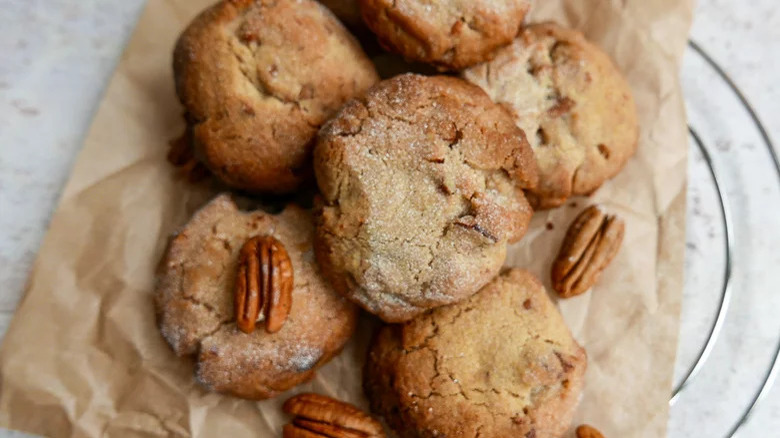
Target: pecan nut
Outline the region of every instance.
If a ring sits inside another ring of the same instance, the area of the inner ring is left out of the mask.
[[[587,425],[582,425],[576,428],[576,438],[604,438],[603,434],[601,434],[598,430],[591,426]]]
[[[312,438],[316,437],[341,438],[384,438],[385,434],[381,424],[369,415],[350,404],[325,396],[309,393],[305,393],[290,398],[283,405],[283,412],[296,416],[291,423],[286,425],[283,430],[283,438]]]
[[[290,311],[294,281],[292,264],[284,245],[272,236],[256,236],[246,242],[240,252],[234,299],[237,328],[246,333],[252,333],[258,321],[264,320],[267,333],[275,333],[281,329]]]
[[[584,293],[596,283],[602,272],[609,264],[618,252],[623,239],[625,228],[624,222],[616,216],[607,214],[599,206],[591,206],[583,211],[571,225],[567,232],[558,255],[552,266],[551,277],[553,287],[564,299]]]

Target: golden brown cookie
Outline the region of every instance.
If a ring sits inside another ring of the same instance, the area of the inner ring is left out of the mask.
[[[504,261],[507,242],[518,240],[525,232],[532,213],[522,189],[534,187],[537,175],[532,153],[522,133],[505,110],[494,103],[479,88],[460,79],[442,76],[434,77],[407,74],[379,83],[363,97],[352,100],[321,130],[314,155],[315,172],[322,195],[317,221],[315,251],[320,265],[337,290],[387,322],[403,322],[428,309],[468,298],[497,274]]]
[[[352,28],[362,26],[363,22],[361,16],[360,8],[357,0],[318,0],[324,5],[330,9],[344,24]]]
[[[511,42],[519,32],[524,18],[530,7],[530,2],[525,0],[359,0],[364,20],[370,29],[375,32],[381,44],[390,50],[400,54],[411,60],[433,64],[443,70],[458,70],[490,59],[494,50]]]
[[[364,373],[364,387],[375,412],[384,416],[390,426],[402,436],[410,438],[523,437],[546,438],[560,437],[568,428],[581,391],[587,359],[584,350],[578,345],[539,281],[529,272],[516,269],[503,273],[470,299],[454,305],[438,308],[402,325],[386,326],[379,331],[370,352]]]
[[[218,177],[232,187],[249,191],[282,193],[293,191],[311,175],[310,159],[313,140],[321,124],[348,99],[363,92],[378,80],[376,72],[357,42],[328,10],[314,0],[223,0],[199,15],[181,35],[174,53],[174,70],[178,95],[186,110],[188,123],[191,127],[196,156]]]
[[[600,49],[586,40],[582,33],[553,24],[538,24],[529,27],[509,46],[500,50],[492,61],[471,68],[463,73],[463,77],[483,88],[494,100],[508,109],[513,115],[516,122],[524,131],[534,150],[540,170],[539,186],[529,196],[535,207],[549,208],[561,205],[569,196],[590,194],[601,186],[603,182],[617,174],[636,150],[639,130],[636,109],[629,85],[607,55]]]
[[[320,275],[312,251],[312,227],[309,213],[292,205],[277,216],[258,211],[245,213],[240,211],[228,195],[220,195],[199,211],[170,242],[160,268],[155,300],[159,326],[163,335],[178,356],[197,354],[197,380],[209,389],[251,399],[263,399],[271,397],[311,378],[317,368],[326,363],[340,351],[353,332],[356,324],[357,308],[333,291]],[[284,245],[291,261],[294,274],[291,310],[280,330],[272,334],[259,326],[250,335],[238,330],[235,322],[234,291],[240,250],[248,238],[271,235]]]

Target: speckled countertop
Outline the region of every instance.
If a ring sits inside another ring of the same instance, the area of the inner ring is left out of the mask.
[[[37,249],[103,91],[145,0],[0,0],[0,165],[0,333],[4,333],[17,304]],[[760,138],[739,104],[700,57],[689,50],[682,77],[692,123],[710,149],[733,211],[735,234],[739,242],[735,248],[734,297],[720,337],[705,368],[672,409],[669,437],[722,436],[751,398],[763,378],[780,333],[780,318],[776,317],[780,302],[780,259],[775,243],[780,244],[780,188],[775,180]],[[777,0],[699,0],[692,38],[711,54],[739,84],[767,126],[770,136],[780,142],[780,86],[780,14]],[[700,154],[694,152],[691,159],[686,267],[686,288],[677,371],[680,377],[695,358],[717,310],[723,264],[722,233],[712,185]],[[777,436],[780,425],[780,388],[774,388],[738,435],[744,437]],[[16,433],[0,431],[0,437],[23,436]]]

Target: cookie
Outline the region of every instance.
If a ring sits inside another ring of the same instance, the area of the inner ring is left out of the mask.
[[[208,389],[251,399],[265,399],[273,396],[313,377],[316,369],[326,363],[340,351],[355,329],[358,309],[332,290],[319,273],[312,252],[312,229],[310,213],[292,205],[276,216],[259,211],[245,213],[240,211],[228,195],[221,195],[200,210],[171,240],[160,267],[155,298],[159,327],[164,337],[178,356],[197,355],[196,379]],[[249,237],[272,235],[285,246],[293,267],[294,283],[289,315],[279,331],[272,334],[258,326],[250,335],[237,329],[234,308],[234,290],[240,250]]]
[[[463,77],[483,88],[492,98],[510,111],[532,145],[540,170],[539,186],[528,196],[537,208],[549,208],[562,205],[569,196],[590,194],[619,172],[637,148],[639,131],[636,109],[629,85],[607,55],[599,48],[587,41],[581,33],[553,24],[538,24],[526,28],[513,44],[500,50],[495,59],[465,71]]]
[[[364,372],[364,387],[375,412],[384,416],[390,426],[404,437],[526,437],[545,438],[560,437],[568,428],[581,391],[587,359],[584,350],[578,345],[540,282],[527,271],[513,269],[500,275],[477,294],[464,302],[436,309],[402,325],[386,326],[379,331],[370,351]]]
[[[482,90],[460,79],[442,76],[434,77],[406,74],[380,83],[362,97],[351,101],[321,130],[314,154],[315,175],[322,195],[316,217],[315,252],[323,271],[338,291],[387,322],[403,322],[428,309],[461,300],[476,292],[497,274],[505,258],[507,242],[517,241],[525,232],[532,212],[522,190],[534,187],[537,175],[532,153],[522,133],[505,110],[492,102]]]
[[[320,126],[348,99],[363,92],[378,80],[374,67],[355,40],[329,10],[313,0],[223,0],[200,14],[181,35],[174,52],[174,70],[178,96],[186,110],[186,119],[191,128],[195,155],[220,179],[231,187],[254,192],[284,193],[293,191],[311,177],[310,157],[314,138]]]
[[[411,60],[434,64],[442,70],[458,70],[490,59],[494,50],[509,43],[517,36],[530,5],[529,0],[359,0],[365,23],[377,36],[381,44],[389,50],[400,54]]]
[[[363,22],[362,21],[360,9],[357,0],[318,0],[324,5],[330,9],[343,23],[352,28],[356,28],[362,26]]]

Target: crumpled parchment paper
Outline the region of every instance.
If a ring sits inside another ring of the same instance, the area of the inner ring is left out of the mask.
[[[237,437],[277,436],[285,418],[279,407],[288,394],[273,400],[257,403],[206,392],[193,381],[193,362],[175,357],[156,329],[152,301],[155,268],[169,235],[216,192],[210,184],[191,185],[165,161],[166,143],[182,131],[181,109],[175,97],[171,69],[171,53],[176,38],[189,20],[213,0],[150,0],[113,77],[43,243],[23,300],[0,349],[0,422],[2,426],[54,437],[150,437],[154,436]],[[561,209],[537,214],[527,237],[512,248],[506,264],[530,268],[549,285],[549,267],[569,222],[590,202],[601,202],[627,220],[627,233],[621,252],[591,293],[558,303],[577,338],[590,355],[586,386],[575,422],[593,423],[609,437],[659,437],[665,434],[677,339],[683,268],[687,143],[686,120],[678,80],[678,69],[692,17],[693,0],[537,0],[531,21],[554,20],[582,31],[611,55],[630,81],[638,106],[642,128],[640,149],[621,174],[589,199],[574,199]],[[372,323],[366,316],[360,331],[341,356],[322,369],[315,380],[290,392],[317,391],[366,406],[361,389],[361,369]]]

